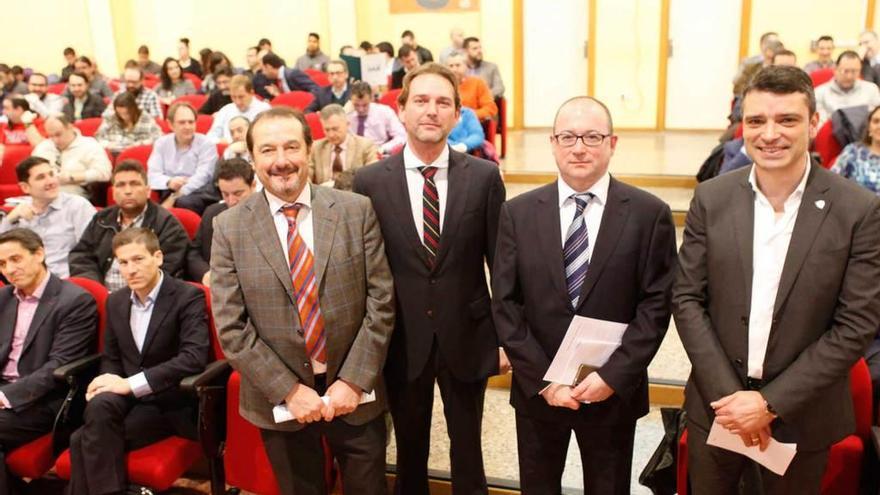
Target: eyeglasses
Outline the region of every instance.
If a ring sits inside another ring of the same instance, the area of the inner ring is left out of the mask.
[[[581,140],[586,147],[598,147],[603,143],[605,139],[612,136],[612,134],[589,133],[582,135],[578,135],[570,133],[561,133],[552,136],[561,147],[572,147],[576,144],[578,140]]]

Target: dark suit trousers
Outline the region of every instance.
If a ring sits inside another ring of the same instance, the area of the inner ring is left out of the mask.
[[[579,448],[582,462],[584,491],[585,495],[628,495],[631,489],[630,482],[635,422],[609,426],[597,426],[580,416],[570,422],[545,421],[516,413],[516,424],[521,490],[523,495],[557,495],[561,493],[561,482],[572,430],[574,431]]]
[[[8,495],[13,493],[13,478],[6,468],[5,455],[15,449],[52,431],[55,415],[53,408],[43,405],[36,405],[18,413],[8,409],[0,410],[0,461],[3,467],[0,471],[0,495]]]
[[[807,495],[820,493],[821,480],[828,460],[828,449],[810,452],[798,451],[784,476],[779,476],[759,466],[744,456],[706,444],[709,432],[689,421],[687,425],[688,431],[688,473],[692,494],[738,495],[740,480],[745,474],[748,480],[753,473],[757,473],[757,480],[748,482],[761,485],[759,495],[786,495],[790,494]]]
[[[84,415],[85,424],[72,435],[70,444],[71,466],[70,495],[100,495],[119,492],[125,489],[128,483],[125,462],[125,453],[148,445],[175,434],[193,439],[195,432],[195,423],[192,409],[187,408],[173,411],[164,410],[152,402],[144,402],[129,396],[122,396],[111,393],[101,393],[87,403]]]
[[[385,448],[387,432],[384,416],[380,415],[364,425],[351,425],[338,418],[328,423],[323,421],[312,423],[295,432],[260,429],[261,435],[269,459],[278,482],[281,493],[299,495],[326,495],[328,491],[324,477],[325,460],[321,440],[322,435],[326,438],[334,457],[339,461],[345,493],[369,495],[384,495],[387,491],[385,476]],[[322,396],[326,390],[326,378],[316,377],[316,392]]]
[[[487,383],[486,379],[475,382],[463,382],[454,377],[441,355],[435,340],[428,362],[420,376],[411,382],[401,384],[387,379],[390,410],[392,415],[397,449],[397,475],[394,494],[403,495],[429,495],[428,463],[435,379],[440,389],[450,443],[452,493],[456,495],[487,494],[487,484],[484,469],[481,444],[481,428],[485,391]]]

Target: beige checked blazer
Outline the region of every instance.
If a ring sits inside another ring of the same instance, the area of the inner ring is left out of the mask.
[[[264,193],[258,193],[216,217],[211,259],[211,286],[213,312],[220,341],[227,359],[241,375],[240,409],[241,415],[260,428],[293,431],[304,426],[295,421],[275,424],[271,409],[282,402],[297,382],[314,387],[314,376],[307,356],[285,251],[280,244]],[[360,406],[342,420],[355,425],[366,423],[386,409],[386,395],[382,372],[394,321],[393,285],[379,225],[369,199],[356,194],[310,185],[312,193],[312,216],[314,231],[315,274],[319,289],[319,303],[325,322],[327,358],[327,384],[341,377],[367,391],[376,390],[377,400]]]
[[[349,133],[346,139],[345,163],[343,165],[343,174],[351,175],[359,168],[377,161],[378,157],[376,145],[372,140]],[[311,165],[311,178],[313,183],[320,184],[333,179],[331,158],[333,146],[325,138],[316,141],[313,145],[310,157]],[[352,180],[342,181],[350,185]],[[350,186],[346,189],[351,190]]]

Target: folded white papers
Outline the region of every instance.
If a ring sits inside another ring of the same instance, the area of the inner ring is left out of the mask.
[[[598,368],[605,364],[616,349],[620,346],[623,334],[628,325],[624,323],[614,322],[579,316],[575,315],[554,358],[543,379],[550,382],[569,385],[574,384],[580,365],[588,365]]]
[[[273,407],[273,415],[275,423],[280,423],[294,420],[293,416],[287,408],[285,403]],[[363,393],[360,400],[359,405],[375,401],[376,400],[375,391],[368,393]],[[329,403],[329,396],[324,395],[321,398],[325,405]]]
[[[712,426],[707,439],[707,444],[741,454],[760,464],[769,470],[780,476],[784,475],[797,452],[795,443],[781,443],[771,437],[767,449],[761,453],[759,446],[746,446],[739,435],[731,433],[715,421]]]

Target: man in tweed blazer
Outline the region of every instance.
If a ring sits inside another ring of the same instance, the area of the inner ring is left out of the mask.
[[[282,493],[325,494],[321,437],[325,436],[340,462],[346,491],[361,494],[385,493],[385,390],[381,374],[394,321],[393,284],[378,223],[368,198],[309,184],[308,156],[312,138],[302,114],[280,106],[257,116],[246,139],[264,190],[216,217],[211,260],[213,307],[221,345],[231,365],[242,374],[240,413],[259,428]],[[283,404],[294,420],[277,423],[273,416],[273,407]],[[317,293],[318,306],[303,304],[303,298]],[[311,265],[306,282],[314,278],[314,284],[302,283],[302,269]],[[360,403],[363,394],[375,392],[375,401]],[[317,327],[320,338],[312,340]]]

